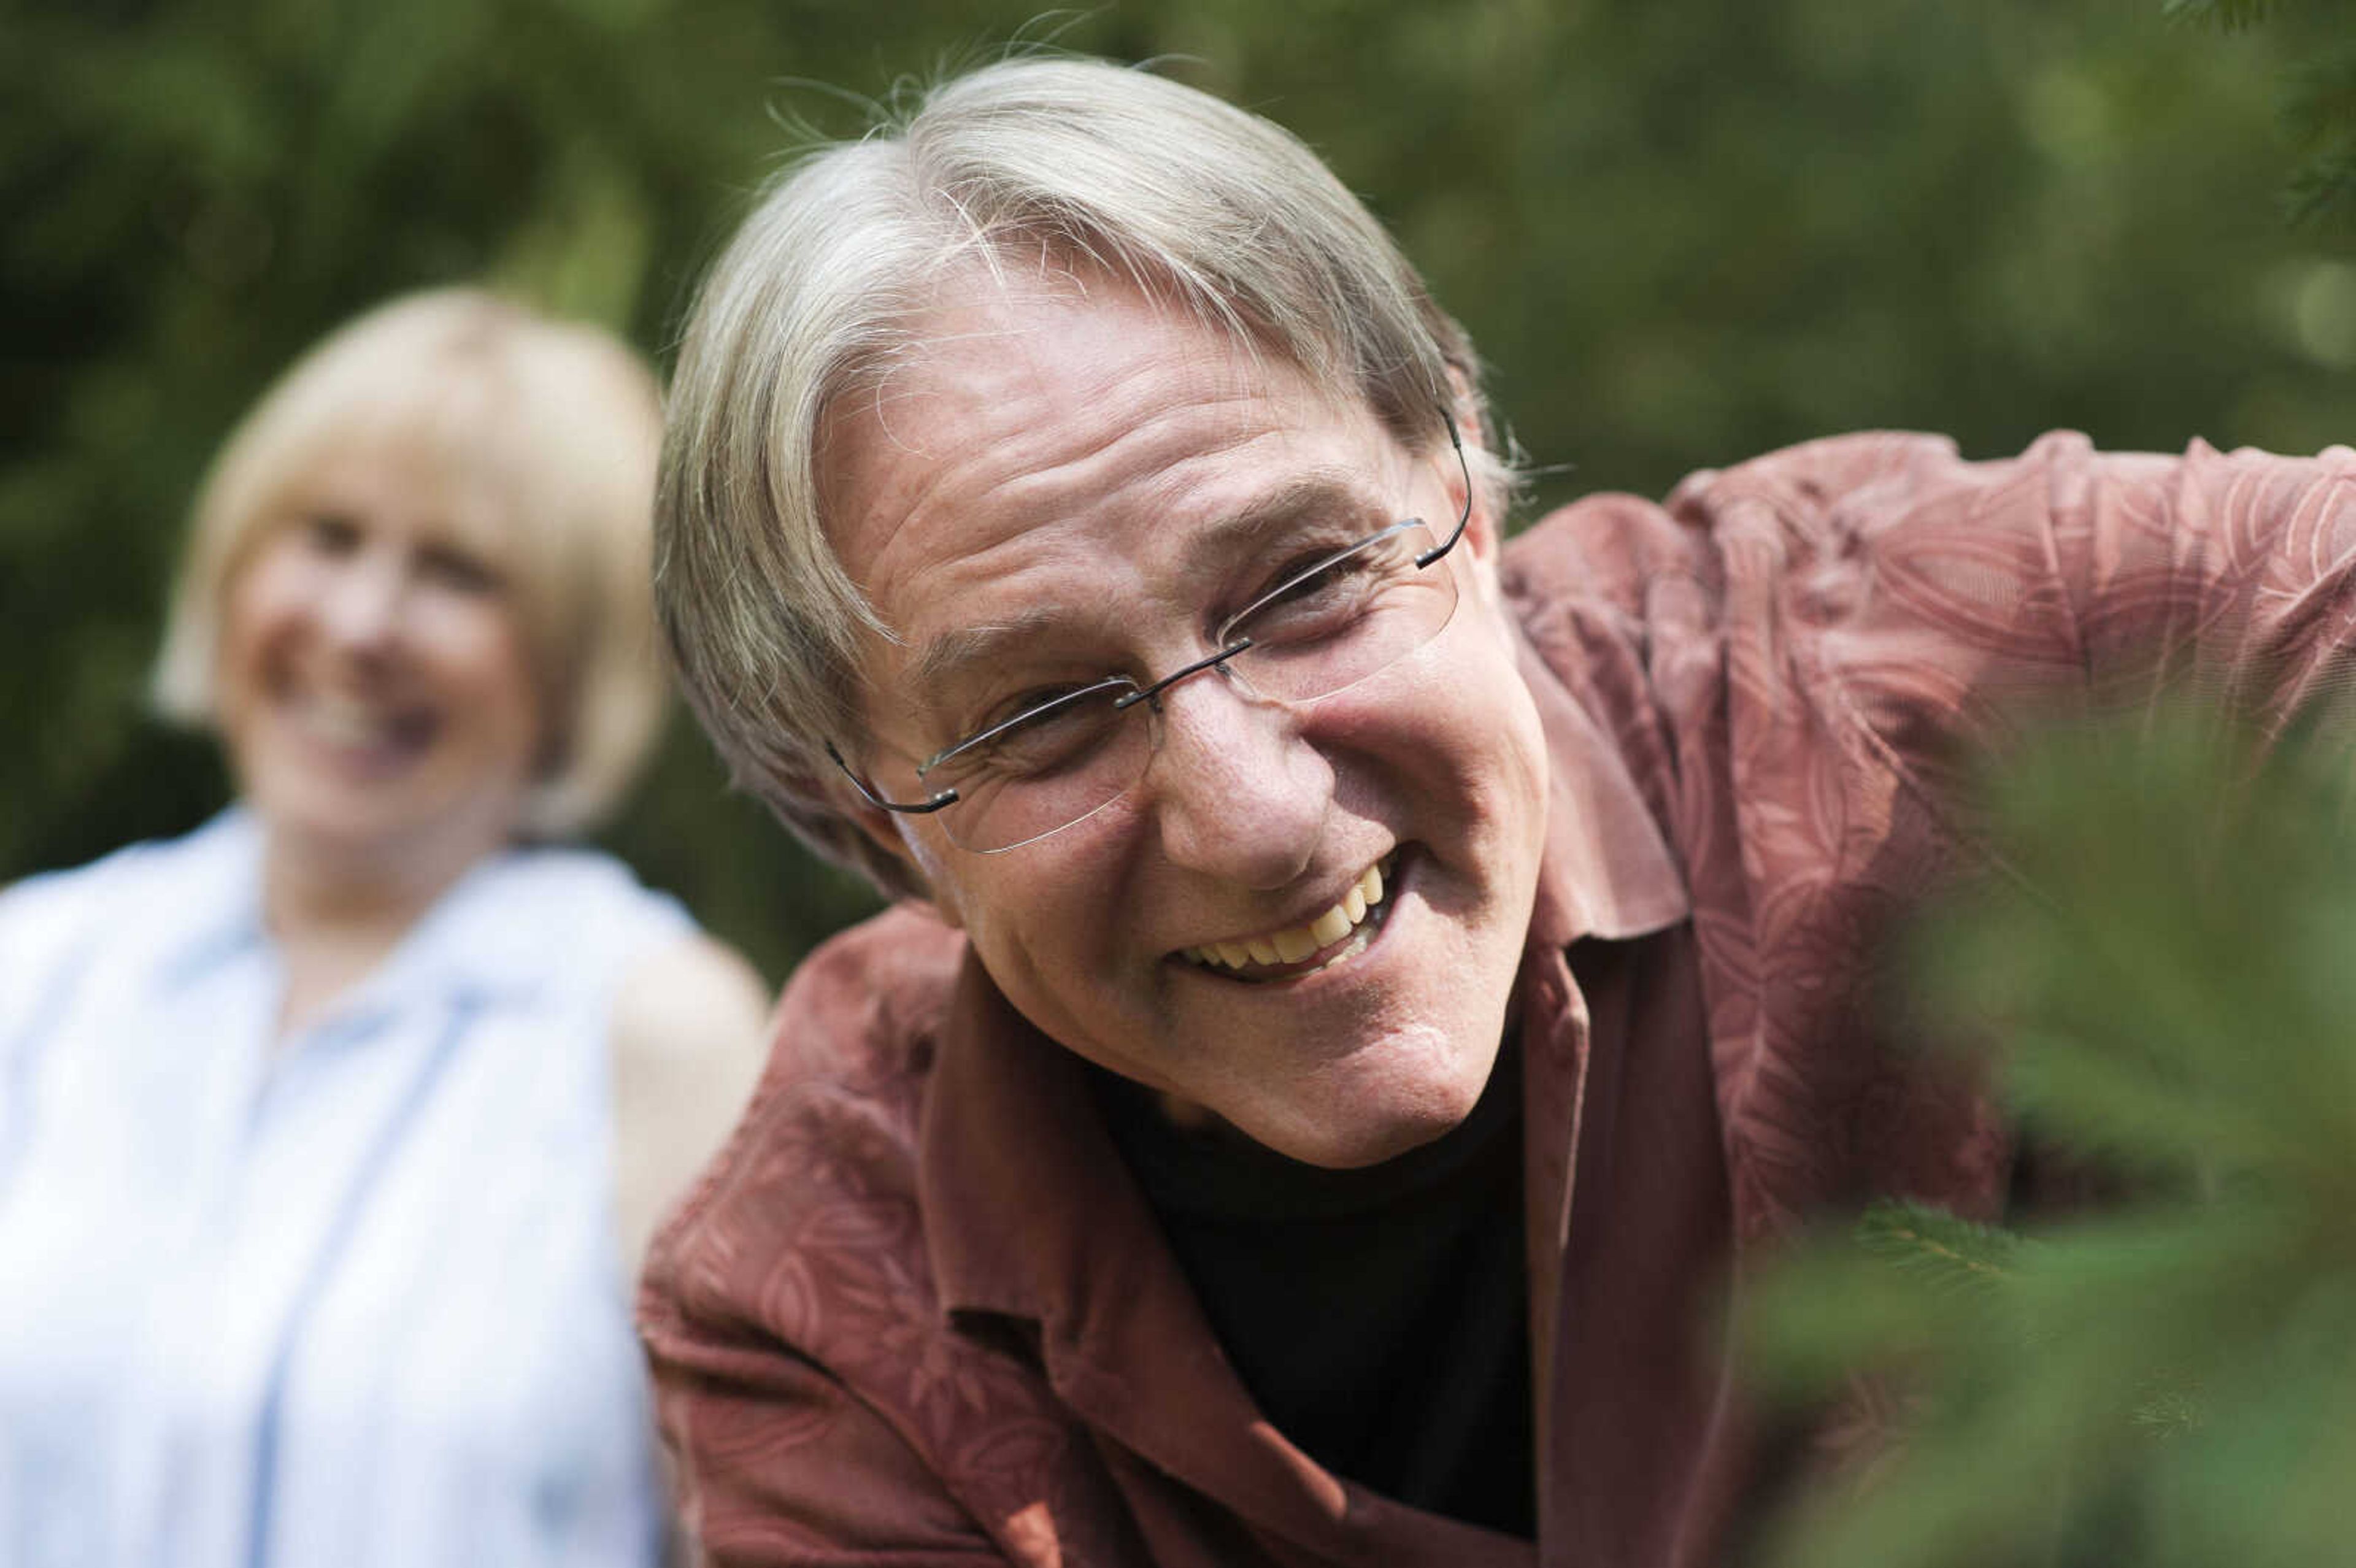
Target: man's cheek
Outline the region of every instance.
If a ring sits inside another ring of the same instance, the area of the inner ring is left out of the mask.
[[[1460,615],[1470,615],[1480,619],[1492,640],[1512,659],[1515,652],[1515,636],[1512,618],[1507,614],[1502,586],[1492,560],[1481,560],[1472,563],[1472,592],[1461,603]]]
[[[918,828],[903,820],[894,824],[909,860],[914,864],[930,891],[929,902],[943,922],[953,929],[969,930],[966,904],[968,896],[949,871],[937,846]]]

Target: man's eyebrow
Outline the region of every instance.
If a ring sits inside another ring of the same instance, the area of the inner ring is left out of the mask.
[[[1042,636],[1053,627],[1056,618],[1044,608],[1032,608],[1011,617],[974,626],[956,628],[931,637],[923,646],[911,667],[911,681],[920,691],[944,685],[967,671],[1004,658],[1017,645]]]
[[[1186,555],[1216,563],[1243,554],[1314,517],[1358,515],[1370,530],[1382,525],[1359,472],[1335,464],[1300,471],[1237,510],[1206,525],[1187,542]],[[1060,618],[1044,608],[1033,608],[991,623],[949,630],[926,640],[910,667],[910,680],[919,691],[942,688],[970,670],[1005,659],[1024,644],[1040,638],[1054,629]]]
[[[1353,518],[1371,531],[1388,520],[1376,517],[1376,504],[1359,470],[1331,464],[1300,471],[1238,510],[1208,525],[1188,541],[1189,555],[1228,560],[1295,528],[1308,518],[1322,517]]]

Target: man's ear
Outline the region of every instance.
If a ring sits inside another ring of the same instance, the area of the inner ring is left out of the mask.
[[[1478,461],[1467,462],[1464,475],[1451,475],[1451,491],[1457,483],[1469,483],[1472,492],[1465,539],[1476,558],[1494,572],[1497,550],[1503,540],[1503,519],[1494,514],[1487,488],[1482,484]],[[1451,413],[1458,439],[1470,461],[1491,450],[1481,407],[1468,377],[1460,367],[1449,365],[1446,371],[1451,391]],[[1464,497],[1456,496],[1460,507]]]

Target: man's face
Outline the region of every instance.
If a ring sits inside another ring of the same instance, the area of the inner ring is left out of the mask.
[[[1162,693],[1159,749],[1130,794],[1062,833],[998,854],[958,848],[938,818],[866,815],[870,829],[916,864],[1007,997],[1044,1033],[1103,1067],[1213,1111],[1269,1148],[1333,1168],[1375,1162],[1439,1136],[1467,1114],[1490,1074],[1532,903],[1544,824],[1547,760],[1495,587],[1496,526],[1476,496],[1464,543],[1429,571],[1455,573],[1458,609],[1438,635],[1355,686],[1306,705],[1281,707],[1208,672]],[[826,428],[824,480],[835,549],[899,640],[874,645],[865,674],[870,763],[889,781],[1032,694],[1118,673],[1146,683],[1215,651],[1212,629],[1284,562],[1286,524],[1252,530],[1305,490],[1375,527],[1416,515],[1443,538],[1463,504],[1464,480],[1449,451],[1407,452],[1360,402],[1335,402],[1272,357],[1257,364],[1223,338],[1107,283],[979,286],[919,325],[916,351],[872,392],[846,399]],[[1379,865],[1384,901],[1305,964],[1205,965],[1189,949],[1297,944]]]

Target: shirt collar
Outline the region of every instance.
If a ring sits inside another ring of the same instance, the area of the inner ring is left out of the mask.
[[[480,859],[441,894],[370,974],[333,1011],[337,1019],[380,1012],[395,996],[466,996],[485,999],[529,991],[545,970],[548,935],[520,912],[516,901],[501,896],[502,869],[531,852],[511,850]],[[169,850],[183,858],[169,897],[180,928],[164,937],[156,970],[162,988],[179,991],[221,965],[253,952],[276,953],[263,916],[262,883],[264,835],[250,810],[233,805]]]
[[[550,970],[549,946],[565,938],[534,913],[547,907],[539,901],[514,897],[514,879],[541,850],[510,848],[478,859],[437,899],[379,969],[381,976],[416,982],[423,987],[484,999],[524,995],[539,987]]]
[[[155,847],[155,852],[173,857],[177,863],[165,896],[152,899],[143,917],[174,921],[177,926],[161,937],[155,973],[165,990],[177,990],[194,983],[219,965],[267,944],[261,901],[262,834],[251,814],[238,805],[223,810],[178,843]]]
[[[969,947],[960,964],[923,1112],[919,1180],[935,1276],[944,1308],[1012,1314],[1065,1328],[1092,1316],[1085,1294],[1091,1280],[1103,1277],[1107,1244],[1117,1248],[1148,1221],[1141,1200],[1125,1180],[1107,1180],[1121,1168],[1070,1053],[1041,1034],[1005,1000]]]
[[[1278,1535],[1331,1552],[1336,1539],[1403,1541],[1422,1560],[1523,1563],[1528,1549],[1475,1527],[1419,1513],[1330,1474],[1267,1424],[1229,1364],[1101,1121],[1076,1059],[1030,1027],[998,991],[967,951],[929,1083],[920,1131],[919,1199],[937,1297],[945,1313],[1000,1313],[1035,1323],[1049,1385],[1086,1422],[1163,1470]]]
[[[1682,874],[1633,777],[1621,748],[1610,741],[1600,719],[1557,677],[1517,627],[1515,634],[1520,671],[1539,717],[1549,761],[1549,795],[1546,839],[1530,930],[1530,946],[1559,950],[1588,935],[1621,941],[1663,930],[1687,917],[1691,905]]]

